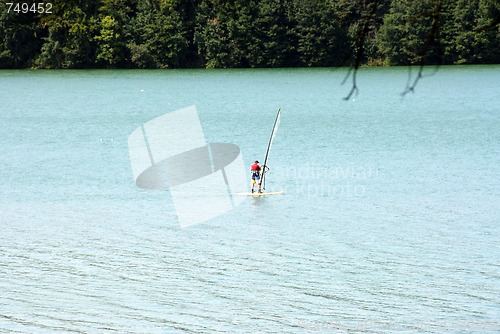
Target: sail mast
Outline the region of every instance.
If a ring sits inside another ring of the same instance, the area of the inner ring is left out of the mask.
[[[266,171],[269,154],[272,144],[272,143],[277,132],[280,121],[281,112],[281,108],[277,111],[277,115],[273,126],[273,130],[270,137],[267,149],[263,166],[262,170],[261,181],[263,184],[263,189],[265,189],[265,173]]]

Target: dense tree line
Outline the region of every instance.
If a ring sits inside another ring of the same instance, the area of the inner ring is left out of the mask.
[[[43,13],[33,10],[23,13],[21,7],[10,6],[3,0],[0,4],[0,68],[174,68],[197,67],[219,68],[236,67],[354,66],[369,65],[448,64],[500,63],[500,2],[496,0],[226,0],[53,0],[51,13]]]

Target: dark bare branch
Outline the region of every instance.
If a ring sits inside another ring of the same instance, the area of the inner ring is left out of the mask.
[[[370,30],[370,26],[374,21],[377,10],[380,4],[380,0],[368,0],[367,11],[363,12],[362,24],[358,30],[356,39],[354,63],[352,67],[352,87],[350,93],[343,100],[349,100],[353,93],[358,91],[356,83],[356,75],[359,68],[361,64],[364,53],[364,46],[366,38]],[[351,71],[349,71],[348,76],[350,75]]]
[[[430,51],[431,47],[434,43],[436,41],[440,26],[439,22],[440,20],[440,15],[442,11],[443,1],[439,0],[437,3],[432,15],[433,20],[432,21],[431,28],[421,51],[418,56],[419,62],[419,70],[417,75],[410,86],[410,82],[412,81],[411,74],[411,68],[409,73],[409,77],[406,88],[401,94],[403,97],[410,92],[414,92],[415,88],[419,81],[423,76],[423,71],[425,66],[425,62],[426,58]]]

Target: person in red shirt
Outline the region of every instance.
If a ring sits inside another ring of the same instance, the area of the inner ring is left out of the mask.
[[[258,192],[261,193],[261,180],[260,182],[261,176],[260,178],[261,166],[259,165],[259,161],[256,160],[251,166],[250,169],[252,181],[252,185],[251,192],[254,193],[254,187],[257,182],[258,184]]]

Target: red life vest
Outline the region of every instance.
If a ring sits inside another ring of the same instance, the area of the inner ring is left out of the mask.
[[[261,168],[257,163],[253,163],[255,164],[251,165],[251,171],[260,171],[261,169]]]

